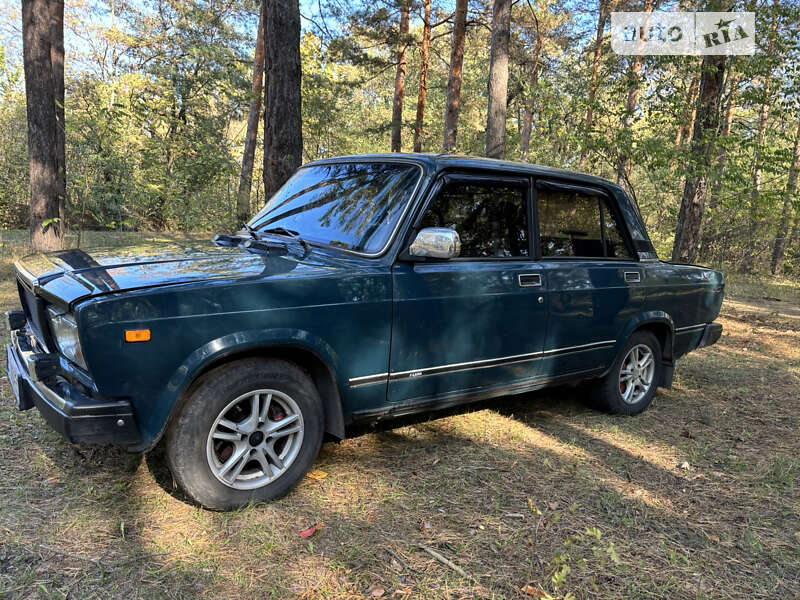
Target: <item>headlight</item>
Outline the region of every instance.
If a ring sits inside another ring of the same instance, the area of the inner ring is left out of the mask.
[[[50,320],[52,331],[56,339],[57,344],[60,351],[65,357],[85,370],[87,369],[80,343],[77,326],[71,315],[67,314],[59,314],[52,307],[49,311],[51,316]]]

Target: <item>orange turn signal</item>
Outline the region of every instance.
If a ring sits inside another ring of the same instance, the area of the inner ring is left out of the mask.
[[[141,330],[125,330],[125,342],[146,342],[150,341],[151,337],[151,333],[149,329],[145,329]]]

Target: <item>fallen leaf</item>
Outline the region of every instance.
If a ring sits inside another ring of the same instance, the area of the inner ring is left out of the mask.
[[[717,543],[721,543],[721,539],[717,536],[712,534],[707,534],[707,537],[708,539]]]
[[[310,538],[320,529],[324,526],[324,522],[320,522],[320,523],[298,533],[299,536],[305,538]]]
[[[316,470],[308,473],[307,476],[308,477],[315,480],[320,480],[325,479],[328,475],[328,473],[320,470]]]
[[[556,511],[559,507],[558,503],[554,502],[552,502],[548,505],[551,511]]]
[[[528,584],[523,586],[520,591],[525,594],[532,597],[537,598],[543,598],[544,594],[538,586]]]
[[[371,597],[378,598],[382,597],[385,593],[385,589],[379,585],[374,584],[367,590],[367,594]]]
[[[683,461],[685,462],[681,463],[680,468],[684,470],[688,470],[691,468],[689,463],[687,462],[689,461]]]
[[[392,569],[398,572],[402,572],[403,568],[402,566],[396,559],[392,558],[391,561],[390,565]]]

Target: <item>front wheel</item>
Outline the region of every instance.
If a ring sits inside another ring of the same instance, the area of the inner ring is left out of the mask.
[[[608,374],[597,382],[593,391],[593,399],[598,408],[614,414],[634,415],[642,412],[651,404],[662,375],[662,356],[661,347],[656,337],[648,331],[638,331],[631,336],[617,357]]]
[[[216,510],[228,510],[254,502],[268,501],[284,495],[304,476],[317,456],[323,436],[324,417],[318,392],[312,381],[298,366],[282,360],[253,358],[235,362],[209,372],[193,388],[167,434],[167,459],[175,480],[191,498],[205,507]]]

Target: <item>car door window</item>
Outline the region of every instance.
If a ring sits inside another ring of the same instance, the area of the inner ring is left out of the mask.
[[[527,188],[524,184],[481,182],[452,181],[444,184],[425,212],[419,227],[447,227],[455,230],[461,238],[461,258],[512,258],[529,256],[527,198]]]
[[[604,197],[588,193],[566,189],[562,190],[545,188],[537,191],[541,256],[546,257],[582,257],[599,258],[603,257],[630,258],[630,254],[613,212]]]
[[[607,257],[632,259],[631,253],[628,248],[616,218],[605,199],[601,199],[604,234],[606,254]]]

